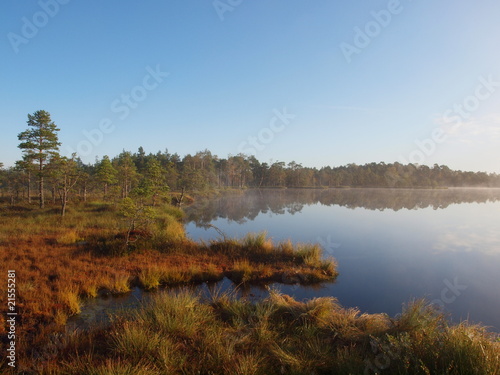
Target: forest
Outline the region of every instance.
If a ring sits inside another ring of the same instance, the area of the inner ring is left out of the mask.
[[[269,163],[259,161],[255,156],[240,154],[221,158],[207,150],[181,156],[167,150],[147,154],[142,146],[135,152],[123,150],[119,155],[113,156],[104,155],[93,163],[84,163],[75,153],[70,157],[61,156],[59,152],[58,129],[46,111],[37,111],[28,117],[29,128],[18,136],[23,157],[12,166],[6,168],[0,162],[0,195],[14,204],[22,200],[30,203],[36,197],[43,208],[46,194],[53,203],[61,202],[63,211],[71,195],[76,195],[85,202],[89,195],[106,199],[128,197],[132,191],[137,195],[152,197],[153,205],[160,196],[168,191],[206,191],[223,188],[323,188],[358,187],[403,188],[474,187],[500,187],[500,175],[482,172],[456,171],[444,165],[435,164],[431,167],[426,165],[374,162],[362,165],[350,164],[342,166],[306,167],[294,161],[287,163],[280,161]]]

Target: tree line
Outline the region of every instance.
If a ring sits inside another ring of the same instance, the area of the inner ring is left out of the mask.
[[[141,146],[136,152],[123,150],[119,155],[112,157],[106,155],[92,163],[84,163],[75,153],[70,157],[60,156],[59,151],[58,129],[48,112],[41,110],[28,115],[28,129],[18,134],[19,146],[23,157],[11,167],[5,169],[0,162],[0,189],[2,197],[7,197],[12,204],[21,201],[31,202],[36,200],[42,209],[48,196],[52,203],[60,202],[63,216],[69,198],[73,195],[84,201],[90,196],[105,199],[126,198],[132,195],[148,199],[152,206],[170,190],[203,191],[220,188],[259,188],[270,187],[274,188],[327,187],[331,188],[350,187],[414,188],[423,187],[500,187],[500,175],[480,172],[456,171],[438,163],[433,166],[381,162],[361,165],[353,164],[335,167],[328,166],[320,168],[305,167],[294,161],[287,163],[280,161],[269,163],[259,161],[255,156],[241,154],[220,158],[206,150],[182,157],[167,150],[147,154]]]

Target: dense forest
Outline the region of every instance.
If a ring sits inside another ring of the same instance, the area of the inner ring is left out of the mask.
[[[500,175],[481,172],[454,171],[442,164],[432,166],[381,162],[361,165],[351,164],[344,166],[315,168],[305,167],[294,161],[287,163],[280,161],[269,163],[259,161],[255,156],[241,154],[220,158],[207,150],[183,156],[167,151],[147,154],[141,146],[136,152],[124,151],[115,157],[104,156],[89,164],[83,163],[75,153],[70,159],[59,154],[58,130],[47,111],[38,111],[28,117],[29,129],[18,135],[23,158],[7,169],[0,162],[0,186],[1,196],[9,199],[12,204],[21,200],[31,202],[36,196],[42,207],[45,194],[54,202],[61,201],[64,205],[72,194],[83,200],[90,196],[106,199],[128,197],[131,191],[152,197],[153,201],[169,190],[202,191],[220,188],[309,187],[382,187],[386,188],[455,187],[473,186],[500,187]]]

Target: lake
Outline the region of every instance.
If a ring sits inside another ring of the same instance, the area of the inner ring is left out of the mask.
[[[454,321],[465,320],[482,323],[500,333],[500,189],[282,189],[249,190],[242,194],[229,195],[214,199],[198,201],[185,209],[187,213],[186,231],[192,239],[208,241],[221,235],[209,225],[214,225],[228,237],[241,237],[250,232],[266,232],[275,241],[290,239],[294,242],[317,242],[322,245],[327,256],[333,256],[337,261],[340,274],[336,282],[314,287],[306,287],[278,284],[274,286],[298,299],[331,296],[336,297],[345,307],[357,307],[363,312],[374,313],[385,312],[392,316],[400,312],[403,304],[414,298],[425,297],[447,312]],[[264,296],[266,291],[255,287],[248,292],[252,295]]]
[[[326,255],[337,259],[340,274],[335,282],[311,286],[272,284],[271,286],[300,300],[323,296],[334,296],[344,307],[358,307],[361,312],[376,313],[384,312],[392,316],[401,312],[402,305],[416,298],[424,297],[448,314],[456,322],[467,319],[472,322],[486,324],[493,331],[500,332],[500,189],[304,189],[265,189],[246,191],[240,194],[230,194],[217,198],[197,200],[193,205],[186,207],[186,232],[194,240],[210,241],[222,236],[212,225],[229,237],[242,237],[251,232],[256,233],[266,231],[275,242],[289,239],[296,243],[321,243]],[[120,296],[89,299],[82,309],[82,314],[71,318],[67,328],[83,327],[97,321],[107,321],[109,313],[114,313],[122,307],[136,307],[155,292],[146,292],[135,287],[131,293]],[[238,293],[252,299],[264,298],[268,292],[263,285],[241,287]],[[225,278],[221,283],[190,286],[206,295],[217,289],[224,290],[235,286]]]

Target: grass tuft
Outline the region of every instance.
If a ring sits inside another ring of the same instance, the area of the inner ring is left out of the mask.
[[[81,303],[78,295],[78,291],[75,288],[69,287],[64,288],[59,294],[61,303],[65,305],[71,315],[75,315],[81,312]]]
[[[203,302],[198,294],[183,290],[179,292],[162,292],[132,314],[115,319],[115,323],[98,341],[99,334],[88,332],[79,333],[79,341],[95,342],[84,349],[73,343],[64,349],[74,359],[65,365],[77,374],[100,373],[174,374],[358,374],[367,373],[408,374],[500,374],[500,342],[483,327],[469,324],[450,325],[424,301],[415,301],[408,304],[401,315],[393,320],[382,314],[361,314],[355,309],[344,309],[335,298],[317,298],[302,302],[270,289],[269,298],[254,303],[237,297],[235,293],[216,293],[209,302]]]
[[[234,262],[229,278],[236,283],[243,283],[247,282],[251,280],[254,272],[254,268],[248,260],[244,259],[240,260]]]

